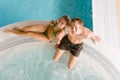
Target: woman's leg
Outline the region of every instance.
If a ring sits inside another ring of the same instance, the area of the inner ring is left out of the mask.
[[[52,26],[48,26],[48,30],[47,33],[49,40],[49,41],[53,41],[54,37],[55,38],[53,34],[53,30]]]
[[[17,31],[13,30],[9,30],[5,29],[4,32],[17,35],[24,36],[29,36],[27,34],[29,33],[25,32]]]
[[[9,30],[5,29],[7,30],[4,30],[4,32],[18,35],[26,37],[31,37],[45,42],[49,42],[49,41],[45,35],[41,33],[29,32],[23,32],[19,31]]]
[[[78,59],[78,57],[74,56],[71,54],[70,55],[68,63],[68,68],[71,69],[73,68],[76,63]]]
[[[56,62],[58,61],[63,54],[65,54],[66,50],[62,50],[58,48],[57,48],[53,57],[53,61]]]
[[[22,28],[14,27],[13,30],[20,31],[29,32],[27,31],[37,32],[41,32],[41,33],[45,31],[47,29],[48,25],[44,24],[37,24],[39,25],[34,25],[26,26]]]
[[[49,40],[45,35],[41,33],[29,32],[28,31],[28,36],[34,38],[45,42],[49,42]]]

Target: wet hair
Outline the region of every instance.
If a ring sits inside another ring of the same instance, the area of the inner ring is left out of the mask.
[[[70,17],[66,15],[65,15],[60,18],[62,18],[68,23],[71,21]]]
[[[73,18],[71,21],[71,22],[76,23],[82,25],[83,25],[83,21],[79,18]]]

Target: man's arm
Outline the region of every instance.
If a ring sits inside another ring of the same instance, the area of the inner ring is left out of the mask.
[[[91,30],[89,33],[89,36],[88,37],[92,39],[90,40],[92,40],[95,45],[97,40],[98,43],[100,41],[100,37],[95,35]]]

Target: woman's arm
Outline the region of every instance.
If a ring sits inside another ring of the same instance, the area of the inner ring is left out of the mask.
[[[64,36],[65,35],[65,31],[63,30],[61,30],[61,31],[57,33],[56,38],[56,44],[60,44],[60,42]]]

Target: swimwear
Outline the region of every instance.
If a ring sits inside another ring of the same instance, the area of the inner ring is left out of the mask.
[[[68,35],[65,35],[62,39],[60,44],[58,46],[59,49],[66,50],[70,50],[71,54],[74,56],[78,57],[80,53],[83,48],[83,43],[78,44],[74,44],[70,42],[69,38],[68,40]]]
[[[57,23],[55,24],[49,24],[48,27],[50,26],[52,26],[53,32],[52,34],[55,38],[57,34],[57,33],[62,30],[66,28],[64,28],[56,32],[55,33],[54,29],[57,25]],[[44,31],[43,35],[44,34],[48,39],[48,28]]]
[[[53,36],[56,37],[57,32],[54,31],[54,29],[57,25],[58,24],[54,24],[52,25],[53,31]]]
[[[43,33],[48,39],[48,27]]]
[[[43,35],[44,34],[48,39],[48,28],[44,31]],[[55,28],[57,24],[51,24],[53,25],[49,24],[48,27],[50,26],[52,26],[53,29],[54,29],[54,26]],[[53,35],[56,36],[57,32],[54,32],[54,30],[53,31]]]

